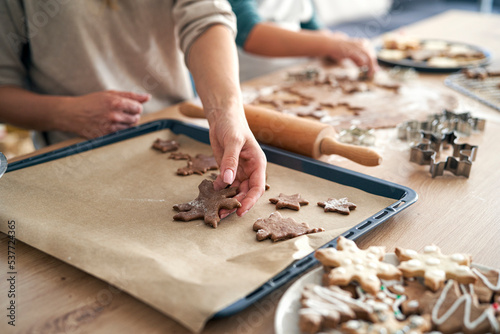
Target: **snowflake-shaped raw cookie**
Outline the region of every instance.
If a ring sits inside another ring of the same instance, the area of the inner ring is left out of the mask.
[[[174,220],[188,221],[203,218],[206,224],[216,228],[220,220],[219,213],[219,209],[227,209],[229,210],[241,207],[241,203],[236,198],[230,198],[237,194],[237,188],[226,188],[218,191],[214,190],[213,181],[205,179],[199,184],[199,194],[197,198],[187,203],[179,204],[174,205],[174,209],[180,212],[173,216]]]
[[[436,291],[443,286],[446,279],[453,279],[463,284],[468,284],[476,282],[476,277],[470,267],[471,257],[468,255],[457,253],[449,255],[442,254],[440,248],[434,245],[425,246],[423,254],[410,249],[396,248],[395,252],[398,258],[401,262],[398,267],[402,272],[405,277],[424,277],[424,284],[433,291]]]
[[[346,285],[353,281],[357,281],[360,285],[362,289],[371,294],[375,294],[380,290],[381,284],[380,279],[394,280],[401,278],[401,272],[392,264],[382,262],[385,252],[385,247],[376,246],[372,246],[365,250],[360,250],[354,242],[341,236],[337,239],[337,249],[331,248],[327,248],[316,251],[315,256],[325,267],[335,267],[327,274],[327,280],[330,285]]]
[[[256,237],[259,242],[268,238],[274,241],[279,241],[294,238],[302,235],[320,232],[324,232],[324,228],[310,228],[308,224],[304,222],[300,223],[296,222],[293,218],[284,218],[280,213],[276,211],[267,218],[265,219],[260,218],[254,223],[253,227],[254,231],[257,231]]]
[[[336,212],[347,215],[350,214],[350,210],[356,209],[356,205],[353,203],[349,202],[347,198],[336,199],[334,198],[328,198],[328,200],[324,202],[318,202],[317,205],[323,207],[325,212]]]

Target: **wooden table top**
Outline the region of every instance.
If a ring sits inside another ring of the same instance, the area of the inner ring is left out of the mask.
[[[424,246],[433,243],[439,245],[444,253],[459,252],[471,254],[475,262],[500,269],[500,207],[497,202],[500,197],[500,151],[496,144],[500,139],[500,113],[471,99],[450,90],[460,101],[459,111],[471,110],[474,115],[487,119],[486,130],[467,139],[469,143],[479,145],[478,156],[472,167],[470,178],[458,177],[447,173],[444,177],[431,178],[428,167],[408,163],[409,150],[402,151],[388,142],[382,152],[384,160],[381,166],[365,167],[343,159],[329,158],[334,164],[410,187],[419,194],[419,201],[357,241],[361,248],[381,244],[391,251],[396,245],[421,250]],[[1,333],[190,333],[173,320],[125,293],[90,275],[21,242],[16,243],[16,258],[18,277],[16,289],[18,310],[15,328],[6,325],[5,316],[0,324]],[[500,62],[500,15],[452,11],[420,22],[403,29],[409,34],[425,38],[438,38],[480,45],[490,50],[496,61]],[[202,333],[274,333],[273,325],[275,308],[288,284],[245,310],[231,317],[209,321]],[[155,114],[144,117],[143,122],[159,118],[187,119],[180,114],[177,107],[170,107]],[[448,74],[421,74],[419,79],[425,82],[442,83]],[[5,234],[0,234],[2,265],[7,262],[7,238]],[[8,288],[3,278],[0,290],[3,299]],[[75,140],[36,152],[39,153],[76,142]],[[205,120],[195,120],[196,124],[207,125]],[[7,305],[2,301],[2,307]]]

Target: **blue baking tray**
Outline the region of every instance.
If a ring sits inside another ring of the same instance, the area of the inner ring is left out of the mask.
[[[394,199],[394,203],[361,222],[341,235],[345,237],[354,240],[370,231],[417,201],[418,196],[415,191],[407,187],[362,174],[313,159],[269,146],[261,145],[269,163],[270,162],[344,185],[357,188],[372,194]],[[209,145],[209,134],[207,129],[178,121],[165,119],[151,122],[101,137],[42,154],[9,164],[6,173],[80,153],[164,129],[168,129],[176,134],[182,134]],[[214,318],[230,316],[244,309],[304,272],[315,266],[318,262],[312,253],[300,260],[296,261],[251,293],[215,314]],[[320,247],[336,247],[337,238]]]

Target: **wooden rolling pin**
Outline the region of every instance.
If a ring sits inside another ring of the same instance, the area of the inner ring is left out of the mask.
[[[336,133],[332,126],[315,121],[277,112],[264,108],[251,105],[245,105],[244,107],[247,120],[250,128],[256,138],[259,142],[317,159],[322,155],[329,155],[334,154],[339,155],[363,165],[370,166],[376,166],[380,164],[382,159],[378,153],[369,148],[341,143],[334,139]],[[186,116],[190,117],[201,118],[205,117],[202,107],[192,103],[187,102],[180,105],[180,112]]]

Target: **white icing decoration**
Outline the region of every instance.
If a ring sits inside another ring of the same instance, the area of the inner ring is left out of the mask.
[[[421,265],[421,261],[420,261],[416,259],[412,259],[412,260],[407,261],[408,266],[413,267],[420,267]]]
[[[465,273],[469,273],[470,272],[470,268],[468,266],[460,265],[458,268],[458,270]]]
[[[377,263],[373,262],[369,262],[368,265],[369,268],[373,269],[377,269],[378,267]]]
[[[434,245],[429,245],[425,247],[424,248],[424,252],[427,253],[432,253],[437,251],[437,247]]]
[[[348,259],[345,259],[342,261],[344,265],[348,265],[352,264],[352,260],[347,258]]]
[[[427,265],[438,265],[440,264],[440,260],[436,258],[432,257],[431,257],[427,259],[426,262]]]
[[[367,278],[368,281],[377,281],[378,279],[378,277],[377,276],[372,274],[373,275],[368,275]]]
[[[407,256],[413,257],[417,255],[418,253],[414,250],[411,249],[407,249],[405,252]]]
[[[413,308],[418,308],[419,306],[419,302],[416,300],[412,300],[408,302],[407,305],[408,307]]]
[[[363,260],[358,258],[355,258],[354,261],[356,264],[362,264],[363,262]]]
[[[358,265],[355,265],[355,270],[360,271],[364,271],[365,269],[366,268],[362,265],[360,264],[356,264]]]
[[[453,280],[449,280],[445,286],[432,311],[432,320],[436,325],[440,325],[447,321],[452,314],[460,307],[462,303],[465,303],[463,323],[466,328],[470,330],[474,329],[487,318],[495,332],[500,331],[500,326],[494,315],[493,307],[486,309],[481,315],[471,322],[471,312],[472,298],[470,294],[464,294],[458,298],[446,312],[440,317],[438,317],[439,312],[442,305],[446,299],[448,293],[454,282]]]
[[[460,263],[466,260],[464,256],[462,254],[456,253],[451,255],[451,259],[456,262],[459,262]]]
[[[335,272],[339,274],[344,274],[346,273],[346,269],[342,267],[339,267],[335,269]]]
[[[377,257],[372,253],[367,253],[366,256],[368,259],[374,259]]]
[[[498,284],[494,285],[489,281],[487,277],[483,275],[480,271],[475,268],[472,269],[472,270],[483,282],[488,288],[492,290],[497,292],[500,291],[500,273],[499,271],[495,271],[499,274],[498,280],[497,278],[497,283]]]

